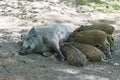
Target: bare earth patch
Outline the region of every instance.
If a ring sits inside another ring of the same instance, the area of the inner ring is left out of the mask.
[[[65,2],[59,2],[59,0],[50,0],[46,1],[44,0],[32,2],[32,0],[31,1],[7,0],[0,0],[0,80],[120,80],[120,31],[119,33],[120,27],[120,14],[118,13],[112,13],[106,14],[108,13],[92,12],[86,12],[88,11],[82,12],[78,12],[74,6],[68,6],[63,3]],[[114,26],[116,30],[113,35],[115,40],[114,51],[112,55],[113,55],[113,60],[112,60],[107,63],[100,62],[94,63],[88,63],[86,66],[82,67],[77,67],[69,65],[67,62],[60,62],[53,56],[48,57],[44,57],[38,54],[32,54],[24,56],[20,56],[17,52],[19,49],[19,45],[17,44],[20,40],[20,35],[28,30],[34,26],[43,25],[47,25],[55,23],[59,23],[73,25],[77,27],[81,25],[88,24],[96,23],[97,22],[103,22],[108,23]]]

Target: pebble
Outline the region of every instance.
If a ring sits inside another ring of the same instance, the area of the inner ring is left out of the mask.
[[[115,63],[112,65],[119,66],[120,64],[119,63]]]
[[[110,74],[113,72],[109,71],[107,72]]]

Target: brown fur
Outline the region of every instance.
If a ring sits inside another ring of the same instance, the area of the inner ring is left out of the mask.
[[[78,42],[88,44],[95,46],[97,45],[95,44],[100,44],[102,47],[104,51],[106,51],[107,54],[108,52],[108,55],[112,58],[110,50],[111,46],[108,40],[108,38],[112,37],[103,31],[99,30],[84,30],[86,31],[77,32],[73,32],[70,37],[70,41]]]
[[[69,62],[69,64],[77,66],[84,66],[84,64],[88,61],[85,55],[80,51],[69,43],[63,43],[61,46],[61,50],[66,57],[68,62]]]
[[[106,58],[105,54],[103,52],[97,48],[93,46],[85,44],[77,43],[73,42],[72,45],[76,47],[78,49],[84,54],[85,54],[88,59],[93,62],[100,61],[104,61]]]
[[[75,32],[78,32],[86,30],[97,30],[95,29],[101,30],[105,32],[110,35],[112,35],[114,30],[115,30],[113,26],[109,24],[103,23],[97,23],[95,24],[86,26],[82,26],[76,29]]]
[[[108,36],[108,41],[110,44],[110,49],[112,53],[113,50],[114,40],[113,36],[112,38],[112,35],[115,29],[112,25],[104,23],[96,23],[92,25],[87,25],[85,26],[83,25],[75,30],[74,32],[79,32],[87,30],[100,30],[105,32],[110,35],[111,35],[109,38]]]

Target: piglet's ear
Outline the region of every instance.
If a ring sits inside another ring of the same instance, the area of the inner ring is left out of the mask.
[[[36,35],[36,31],[34,27],[30,30],[29,35],[33,36]]]

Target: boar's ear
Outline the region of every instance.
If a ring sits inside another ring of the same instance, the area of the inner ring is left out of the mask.
[[[22,34],[21,36],[21,40],[24,40],[25,34]]]
[[[82,27],[84,27],[84,25],[79,26]]]
[[[36,32],[34,27],[30,30],[29,35],[34,36],[36,35]]]

